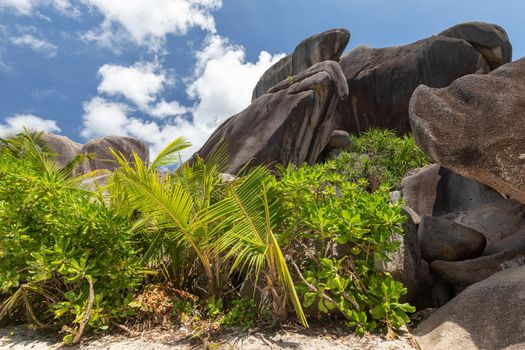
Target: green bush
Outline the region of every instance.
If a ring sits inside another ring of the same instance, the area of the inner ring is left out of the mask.
[[[347,320],[347,325],[354,328],[359,335],[368,330],[386,330],[390,332],[409,321],[406,312],[413,312],[414,308],[407,304],[398,303],[399,297],[406,294],[406,290],[401,283],[396,281],[388,274],[376,271],[374,261],[378,259],[387,259],[387,253],[397,250],[398,245],[390,239],[394,233],[403,234],[401,225],[405,219],[401,212],[401,203],[391,203],[389,196],[389,185],[381,185],[372,193],[368,192],[363,185],[364,181],[351,182],[339,172],[334,172],[331,165],[318,164],[314,166],[305,166],[298,168],[291,166],[281,170],[281,180],[274,183],[287,212],[287,219],[282,231],[289,237],[288,243],[282,248],[288,253],[290,263],[295,266],[301,292],[303,297],[303,306],[308,307],[315,303],[316,310],[326,313],[336,308]]]
[[[224,316],[221,321],[221,324],[227,327],[232,326],[239,326],[244,329],[248,329],[254,327],[258,319],[258,312],[256,302],[252,299],[234,299],[230,304],[230,309]]]
[[[0,317],[9,317],[51,327],[72,326],[65,338],[66,342],[72,341],[75,334],[81,333],[85,326],[94,330],[106,329],[111,320],[126,316],[129,312],[127,306],[143,277],[138,251],[135,246],[132,228],[127,218],[116,215],[103,204],[102,200],[90,193],[71,186],[69,182],[60,177],[49,176],[45,171],[38,171],[34,160],[4,147],[0,152]]]
[[[407,135],[402,137],[396,136],[392,131],[386,130],[371,130],[359,136],[352,136],[349,148],[336,157],[333,162],[329,162],[328,166],[341,175],[349,181],[358,181],[361,179],[367,179],[366,187],[370,190],[374,190],[383,184],[395,188],[399,187],[403,178],[409,170],[429,164],[429,161],[425,154],[418,148],[412,136]]]
[[[407,290],[387,274],[376,270],[374,263],[399,247],[390,239],[393,233],[402,234],[400,203],[390,203],[389,191],[397,186],[406,172],[427,162],[410,137],[396,138],[391,132],[371,131],[359,138],[353,138],[351,147],[336,159],[313,166],[281,168],[281,175],[276,178],[267,169],[257,167],[230,182],[223,182],[220,174],[224,160],[219,153],[211,162],[205,163],[200,159],[171,173],[161,174],[159,168],[178,160],[177,153],[189,145],[182,139],[174,140],[149,166],[136,156],[132,162],[116,154],[121,167],[108,179],[108,186],[96,194],[78,188],[79,180],[72,175],[76,160],[63,167],[56,165],[36,134],[27,133],[8,142],[0,151],[0,316],[58,327],[70,325],[65,341],[78,340],[85,326],[94,330],[105,330],[111,322],[129,316],[137,310],[136,293],[141,291],[145,265],[159,272],[156,281],[183,292],[197,295],[207,304],[198,304],[193,299],[175,302],[170,310],[181,315],[194,311],[225,326],[238,324],[246,328],[252,327],[258,319],[257,305],[251,300],[225,297],[247,279],[262,292],[260,310],[270,310],[274,322],[285,320],[292,307],[301,323],[308,326],[302,306],[312,307],[322,314],[335,309],[346,318],[346,324],[361,334],[369,330],[392,331],[408,321],[406,313],[414,311],[411,305],[398,303]]]

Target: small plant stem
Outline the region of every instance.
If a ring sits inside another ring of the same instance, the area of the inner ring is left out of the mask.
[[[90,314],[93,306],[94,300],[94,293],[93,282],[91,277],[89,277],[85,279],[87,279],[89,287],[89,296],[87,308],[84,316],[80,323],[79,329],[72,342],[72,344],[77,344],[79,343],[85,327],[89,320]]]

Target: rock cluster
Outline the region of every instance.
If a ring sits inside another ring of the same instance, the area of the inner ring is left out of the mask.
[[[525,325],[522,321],[525,291],[523,282],[525,263],[525,133],[525,58],[504,65],[485,75],[467,75],[456,80],[445,88],[417,87],[410,100],[410,120],[414,137],[419,146],[437,163],[456,173],[455,178],[461,178],[460,174],[468,178],[463,186],[456,186],[455,193],[463,199],[459,201],[448,196],[452,193],[445,187],[434,186],[433,171],[427,168],[405,180],[407,200],[421,214],[435,216],[424,216],[419,226],[418,233],[424,264],[429,266],[427,278],[431,290],[443,288],[449,293],[440,301],[449,302],[444,305],[432,305],[433,300],[426,300],[426,306],[443,306],[418,327],[416,334],[423,348],[436,349],[505,349],[525,347]],[[498,67],[510,54],[510,49],[503,39],[497,44],[488,44],[483,30],[469,31],[460,25],[445,32],[449,36],[465,35],[478,47],[491,67]],[[430,200],[440,194],[454,204],[449,206]],[[494,36],[494,43],[502,36]]]
[[[525,204],[525,58],[512,62],[512,47],[506,32],[498,25],[476,22],[455,25],[434,36],[404,46],[381,48],[358,47],[343,55],[351,34],[345,29],[334,29],[304,40],[288,55],[266,71],[254,89],[252,105],[222,123],[195,155],[207,159],[224,143],[227,148],[229,165],[224,174],[226,182],[247,165],[282,163],[310,164],[324,159],[349,146],[351,134],[358,134],[373,127],[391,129],[400,134],[412,131],[417,144],[437,163],[407,174],[400,192],[392,193],[392,201],[403,199],[408,220],[404,225],[405,235],[393,237],[401,242],[401,248],[390,260],[376,263],[407,286],[409,300],[419,308],[440,308],[415,331],[424,349],[474,349],[525,348],[525,324],[522,320],[525,307]],[[129,159],[134,151],[146,162],[150,151],[143,142],[125,137],[105,137],[81,145],[61,136],[46,134],[46,139],[60,162],[65,163],[79,153],[92,153],[95,157],[81,166],[82,173],[100,169],[114,170],[116,164],[108,146]]]
[[[439,34],[408,45],[376,49],[365,47],[358,47],[343,55],[344,50],[350,38],[350,32],[344,29],[334,29],[313,36],[302,41],[291,54],[285,57],[268,69],[262,76],[254,89],[252,104],[243,111],[224,122],[213,134],[206,144],[195,154],[207,159],[219,141],[227,142],[231,166],[229,172],[236,171],[249,161],[253,164],[278,162],[311,163],[336,154],[338,149],[328,144],[332,131],[337,130],[358,134],[371,128],[393,129],[400,134],[410,131],[409,110],[409,100],[414,90],[421,84],[433,87],[446,87],[458,78],[473,73],[484,74],[511,60],[512,47],[505,31],[497,25],[477,22],[471,22],[452,27]]]
[[[103,169],[111,171],[115,170],[119,166],[117,161],[111,152],[111,150],[123,156],[131,162],[133,159],[133,153],[135,153],[145,162],[149,162],[149,148],[143,141],[129,137],[119,136],[107,136],[88,141],[85,145],[77,143],[64,136],[47,133],[43,133],[42,137],[52,153],[56,154],[55,158],[57,162],[63,165],[67,163],[79,154],[86,154],[88,156],[84,163],[78,167],[77,172],[81,174],[85,174],[95,170],[101,170]]]
[[[511,60],[512,47],[505,31],[497,25],[477,22],[469,22],[452,27],[434,36],[404,46],[381,48],[357,47],[341,58],[340,63],[348,82],[350,94],[344,102],[339,105],[339,128],[354,133],[360,133],[372,127],[392,129],[402,134],[410,131],[408,107],[410,98],[414,90],[421,84],[434,88],[446,87],[458,78],[471,73],[485,73]]]
[[[449,87],[438,89],[421,86],[414,92],[410,104],[410,115],[414,138],[420,147],[435,161],[467,177],[475,179],[525,203],[525,127],[525,57],[501,67],[487,75],[469,75],[456,80]]]
[[[282,81],[300,73],[317,63],[329,60],[338,61],[346,46],[350,38],[350,32],[345,29],[333,29],[310,37],[302,41],[295,49],[293,53],[284,57],[265,72],[260,79],[253,91],[252,97],[252,101],[268,92],[268,90]]]
[[[318,158],[330,140],[334,141],[332,135],[336,123],[334,111],[340,99],[348,94],[348,87],[340,67],[335,61],[324,61],[314,65],[293,77],[293,83],[285,80],[274,86],[264,95],[257,99],[245,110],[230,118],[217,128],[205,144],[196,154],[206,161],[224,141],[228,149],[229,159],[227,173],[235,174],[248,163],[252,165],[277,163],[286,164],[314,163]]]

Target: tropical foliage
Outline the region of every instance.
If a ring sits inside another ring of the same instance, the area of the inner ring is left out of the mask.
[[[366,191],[363,180],[356,183],[348,181],[343,175],[332,171],[332,163],[296,168],[292,166],[281,170],[281,180],[275,183],[283,204],[287,211],[286,228],[290,231],[288,235],[291,239],[287,246],[291,261],[299,277],[304,306],[308,307],[314,303],[318,311],[325,313],[337,309],[347,320],[346,324],[361,334],[368,330],[384,329],[390,332],[409,321],[406,313],[415,311],[409,304],[400,304],[398,299],[407,292],[402,284],[393,280],[391,276],[376,270],[375,265],[376,260],[388,259],[387,253],[398,249],[398,243],[391,239],[392,234],[403,234],[401,225],[406,218],[401,214],[401,203],[391,203],[389,196],[389,187],[385,184],[372,193]]]
[[[65,341],[78,340],[86,324],[95,329],[107,329],[111,320],[127,316],[128,312],[126,306],[141,281],[143,274],[140,268],[139,252],[133,244],[135,232],[125,217],[117,215],[108,209],[96,194],[73,186],[79,184],[82,179],[72,177],[73,162],[63,168],[52,160],[52,155],[46,148],[38,134],[27,132],[7,142],[0,152],[0,317],[16,318],[27,317],[38,326],[69,325]]]
[[[226,163],[225,150],[222,146],[208,162],[197,158],[173,171],[165,168],[180,162],[179,152],[190,145],[181,138],[174,140],[148,164],[135,155],[130,161],[121,154],[113,153],[121,167],[105,176],[106,185],[86,187],[94,173],[76,176],[75,169],[83,159],[80,155],[64,166],[58,164],[38,133],[27,131],[4,142],[0,153],[0,318],[29,321],[40,326],[65,327],[67,342],[78,341],[84,329],[103,330],[113,324],[149,309],[146,296],[164,289],[173,291],[178,297],[166,296],[163,308],[179,317],[185,314],[201,314],[226,326],[234,324],[250,327],[263,315],[269,315],[273,324],[287,320],[292,310],[300,323],[308,327],[307,316],[313,313],[335,313],[345,318],[346,324],[361,334],[369,330],[391,332],[409,320],[406,314],[414,309],[398,300],[407,290],[387,274],[376,270],[374,261],[387,258],[387,253],[398,248],[391,238],[392,234],[402,234],[400,203],[391,203],[388,195],[408,169],[426,164],[426,159],[409,137],[399,138],[388,132],[371,131],[360,138],[353,138],[351,148],[337,158],[315,166],[281,167],[275,174],[262,166],[243,171],[232,180],[226,180],[221,172]]]
[[[366,132],[359,136],[351,136],[351,141],[350,145],[346,151],[340,154],[330,166],[332,170],[342,175],[347,181],[358,182],[363,179],[367,181],[362,183],[370,190],[374,190],[381,185],[387,185],[392,189],[400,187],[402,178],[406,175],[409,170],[417,168],[429,164],[428,158],[417,146],[412,136],[406,135],[398,138],[393,131],[374,129]]]

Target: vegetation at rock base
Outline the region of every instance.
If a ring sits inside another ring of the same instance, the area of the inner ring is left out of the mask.
[[[397,249],[399,245],[390,239],[393,233],[402,234],[402,224],[406,218],[401,215],[401,203],[390,203],[388,186],[382,185],[372,193],[366,191],[363,180],[356,183],[347,181],[345,177],[331,170],[330,166],[320,164],[313,166],[304,166],[297,169],[292,166],[282,170],[281,180],[275,183],[287,212],[286,227],[290,241],[288,245],[291,263],[300,277],[299,287],[302,292],[304,306],[308,307],[314,303],[316,311],[327,313],[335,309],[339,311],[347,320],[346,324],[361,334],[368,330],[386,330],[390,332],[409,321],[406,312],[416,311],[410,305],[398,303],[398,299],[407,292],[402,284],[392,279],[390,275],[377,271],[374,266],[374,261],[388,258],[386,254]]]
[[[55,323],[70,326],[66,330],[65,341],[73,341],[76,334],[81,334],[87,322],[92,330],[107,330],[111,320],[128,316],[131,310],[127,306],[143,279],[144,272],[141,268],[139,245],[135,244],[135,231],[126,218],[117,214],[105,206],[99,194],[78,188],[81,179],[71,177],[72,166],[60,167],[51,160],[51,154],[42,143],[38,134],[25,133],[9,141],[0,151],[0,317],[25,318],[39,326]]]
[[[177,162],[179,152],[190,144],[177,138],[148,165],[136,156],[131,161],[116,153],[120,168],[106,178],[107,184],[92,192],[80,184],[94,174],[75,176],[74,170],[81,158],[59,167],[37,133],[27,132],[5,141],[0,154],[0,317],[63,330],[66,342],[78,341],[84,330],[101,331],[119,322],[157,315],[156,322],[164,322],[165,318],[194,323],[207,318],[215,327],[241,326],[247,329],[265,321],[274,324],[288,320],[292,310],[299,322],[307,326],[307,320],[328,313],[344,318],[347,325],[361,335],[367,331],[393,331],[408,321],[407,313],[415,309],[398,301],[407,290],[388,274],[375,270],[374,263],[399,247],[388,238],[402,232],[401,203],[390,203],[389,191],[397,186],[406,171],[427,162],[409,137],[399,138],[388,132],[373,131],[353,140],[350,149],[334,160],[312,166],[280,167],[276,176],[262,166],[244,171],[232,181],[223,181],[221,171],[226,161],[224,149],[206,163],[199,159],[172,172],[161,171],[162,167]]]
[[[399,187],[403,178],[409,170],[414,169],[429,164],[428,158],[417,146],[412,136],[406,135],[398,138],[393,131],[388,130],[372,129],[359,136],[351,136],[351,143],[347,150],[339,155],[332,164],[328,165],[332,170],[342,175],[346,181],[351,181],[358,182],[362,179],[366,179],[366,185],[370,189],[374,190],[381,185],[388,185],[393,189]]]

